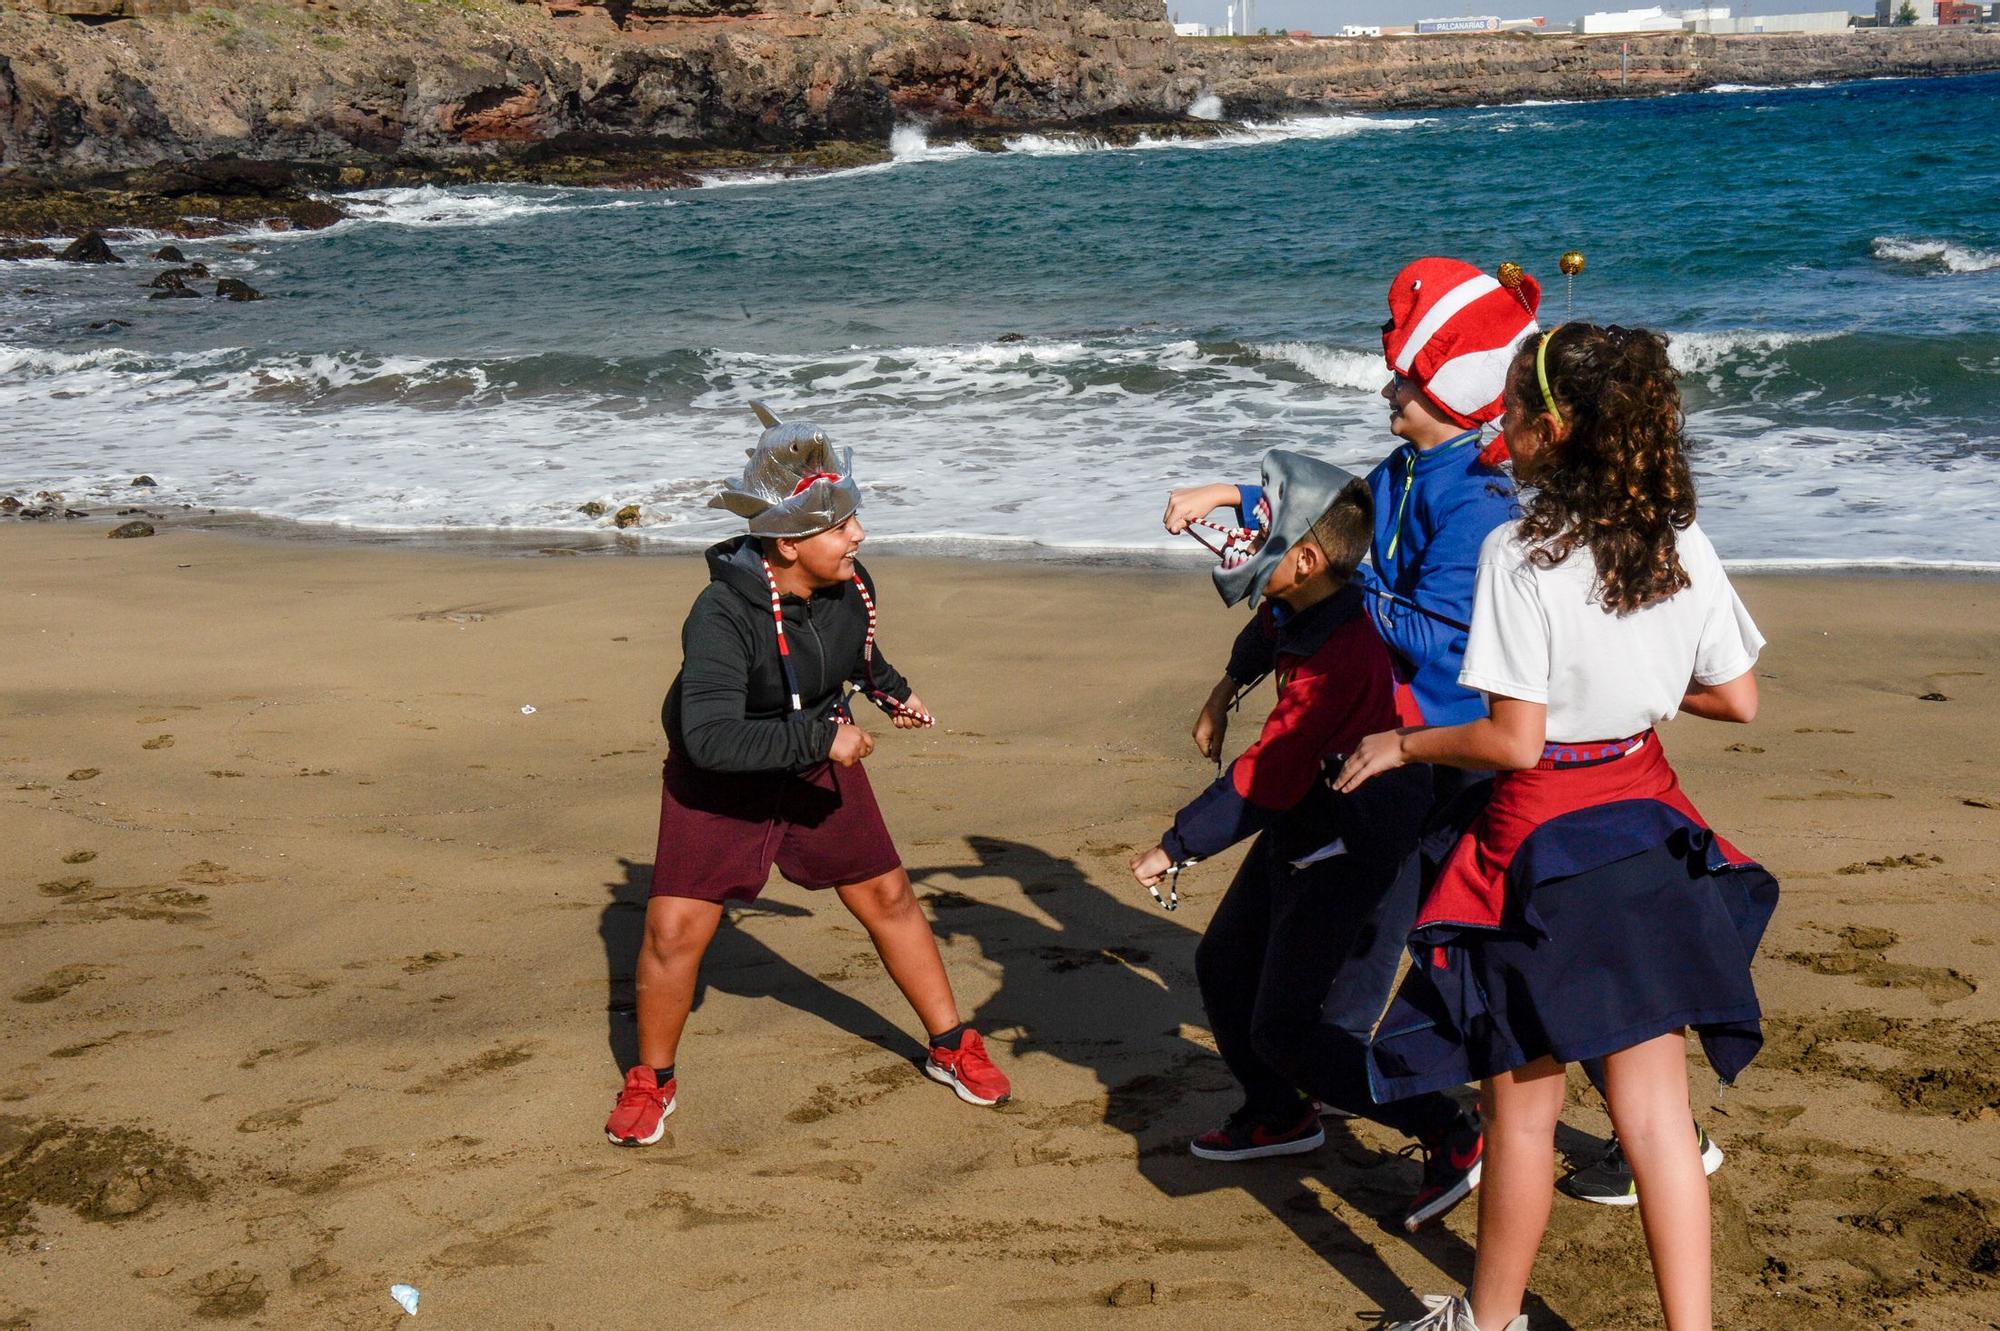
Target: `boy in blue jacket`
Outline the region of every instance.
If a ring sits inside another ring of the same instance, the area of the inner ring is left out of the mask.
[[[1482,425],[1500,417],[1506,367],[1518,342],[1538,329],[1533,315],[1541,292],[1533,278],[1507,267],[1511,285],[1458,260],[1425,257],[1406,266],[1391,285],[1382,346],[1392,378],[1382,392],[1390,407],[1389,428],[1403,442],[1366,477],[1376,507],[1370,556],[1355,572],[1370,616],[1394,657],[1401,724],[1453,725],[1485,715],[1484,698],[1457,683],[1470,617],[1478,550],[1488,532],[1514,515],[1513,485],[1503,469],[1504,445],[1483,446]],[[1260,487],[1211,484],[1174,491],[1163,521],[1176,534],[1218,508],[1236,508],[1245,527],[1255,528],[1261,497]],[[1205,708],[1195,736],[1204,756],[1213,757],[1220,740],[1213,706]]]

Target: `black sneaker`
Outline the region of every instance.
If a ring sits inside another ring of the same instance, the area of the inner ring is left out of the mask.
[[[1476,1111],[1463,1111],[1441,1140],[1419,1143],[1424,1162],[1421,1185],[1403,1221],[1405,1231],[1414,1232],[1428,1221],[1444,1214],[1466,1198],[1479,1183],[1483,1162],[1483,1131]]]
[[[1636,1205],[1638,1198],[1635,1181],[1620,1144],[1614,1136],[1603,1154],[1597,1159],[1576,1169],[1559,1181],[1559,1188],[1571,1197],[1603,1205],[1627,1206]],[[1695,1124],[1704,1172],[1712,1175],[1724,1162],[1724,1155],[1700,1127]]]
[[[1323,1145],[1325,1136],[1317,1107],[1306,1103],[1292,1121],[1275,1122],[1239,1109],[1220,1126],[1202,1134],[1191,1141],[1189,1150],[1198,1158],[1217,1161],[1236,1161],[1308,1153]]]

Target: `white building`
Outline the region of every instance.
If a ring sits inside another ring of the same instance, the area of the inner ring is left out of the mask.
[[[1732,34],[1834,32],[1849,30],[1852,16],[1847,10],[1787,14],[1756,15],[1730,19],[1726,18],[1689,25],[1691,30],[1703,33]]]
[[[1379,38],[1382,34],[1381,26],[1344,25],[1340,31],[1340,36],[1353,38],[1358,37]]]
[[[1591,35],[1654,32],[1679,32],[1684,30],[1682,21],[1678,13],[1670,14],[1658,5],[1648,8],[1587,14],[1577,21],[1575,32]]]
[[[1173,27],[1176,36],[1185,37],[1208,37],[1213,35],[1212,27],[1206,24],[1189,22],[1174,22]]]

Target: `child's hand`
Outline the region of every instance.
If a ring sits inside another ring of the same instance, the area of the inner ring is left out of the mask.
[[[1349,793],[1372,777],[1405,765],[1408,759],[1404,746],[1404,734],[1399,731],[1388,731],[1365,736],[1348,757],[1332,787],[1339,793]]]
[[[1212,698],[1202,709],[1194,726],[1192,734],[1198,751],[1202,757],[1211,761],[1218,761],[1228,728],[1228,711],[1226,703],[1219,704]]]
[[[1156,846],[1131,860],[1130,868],[1135,878],[1141,885],[1152,887],[1162,882],[1174,861],[1163,848]]]
[[[1211,761],[1218,761],[1228,727],[1228,711],[1237,694],[1237,684],[1226,672],[1213,688],[1198,717],[1192,733],[1198,752]]]
[[[1240,497],[1236,486],[1225,484],[1209,484],[1176,490],[1171,493],[1163,517],[1163,524],[1170,534],[1181,534],[1194,519],[1202,518],[1216,509],[1236,503]]]
[[[829,756],[832,761],[844,767],[853,767],[872,753],[874,742],[872,736],[855,724],[838,725]]]
[[[926,723],[917,716],[906,712],[899,711],[893,714],[893,724],[896,728],[905,729],[923,728]],[[920,698],[913,692],[904,703],[906,707],[923,716],[931,715],[929,711]]]

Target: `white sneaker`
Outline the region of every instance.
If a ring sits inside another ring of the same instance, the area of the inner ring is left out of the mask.
[[[1386,1331],[1482,1331],[1475,1322],[1468,1300],[1463,1296],[1426,1295],[1422,1299],[1428,1311],[1422,1318],[1390,1325]],[[1527,1315],[1521,1314],[1496,1331],[1528,1331]]]

